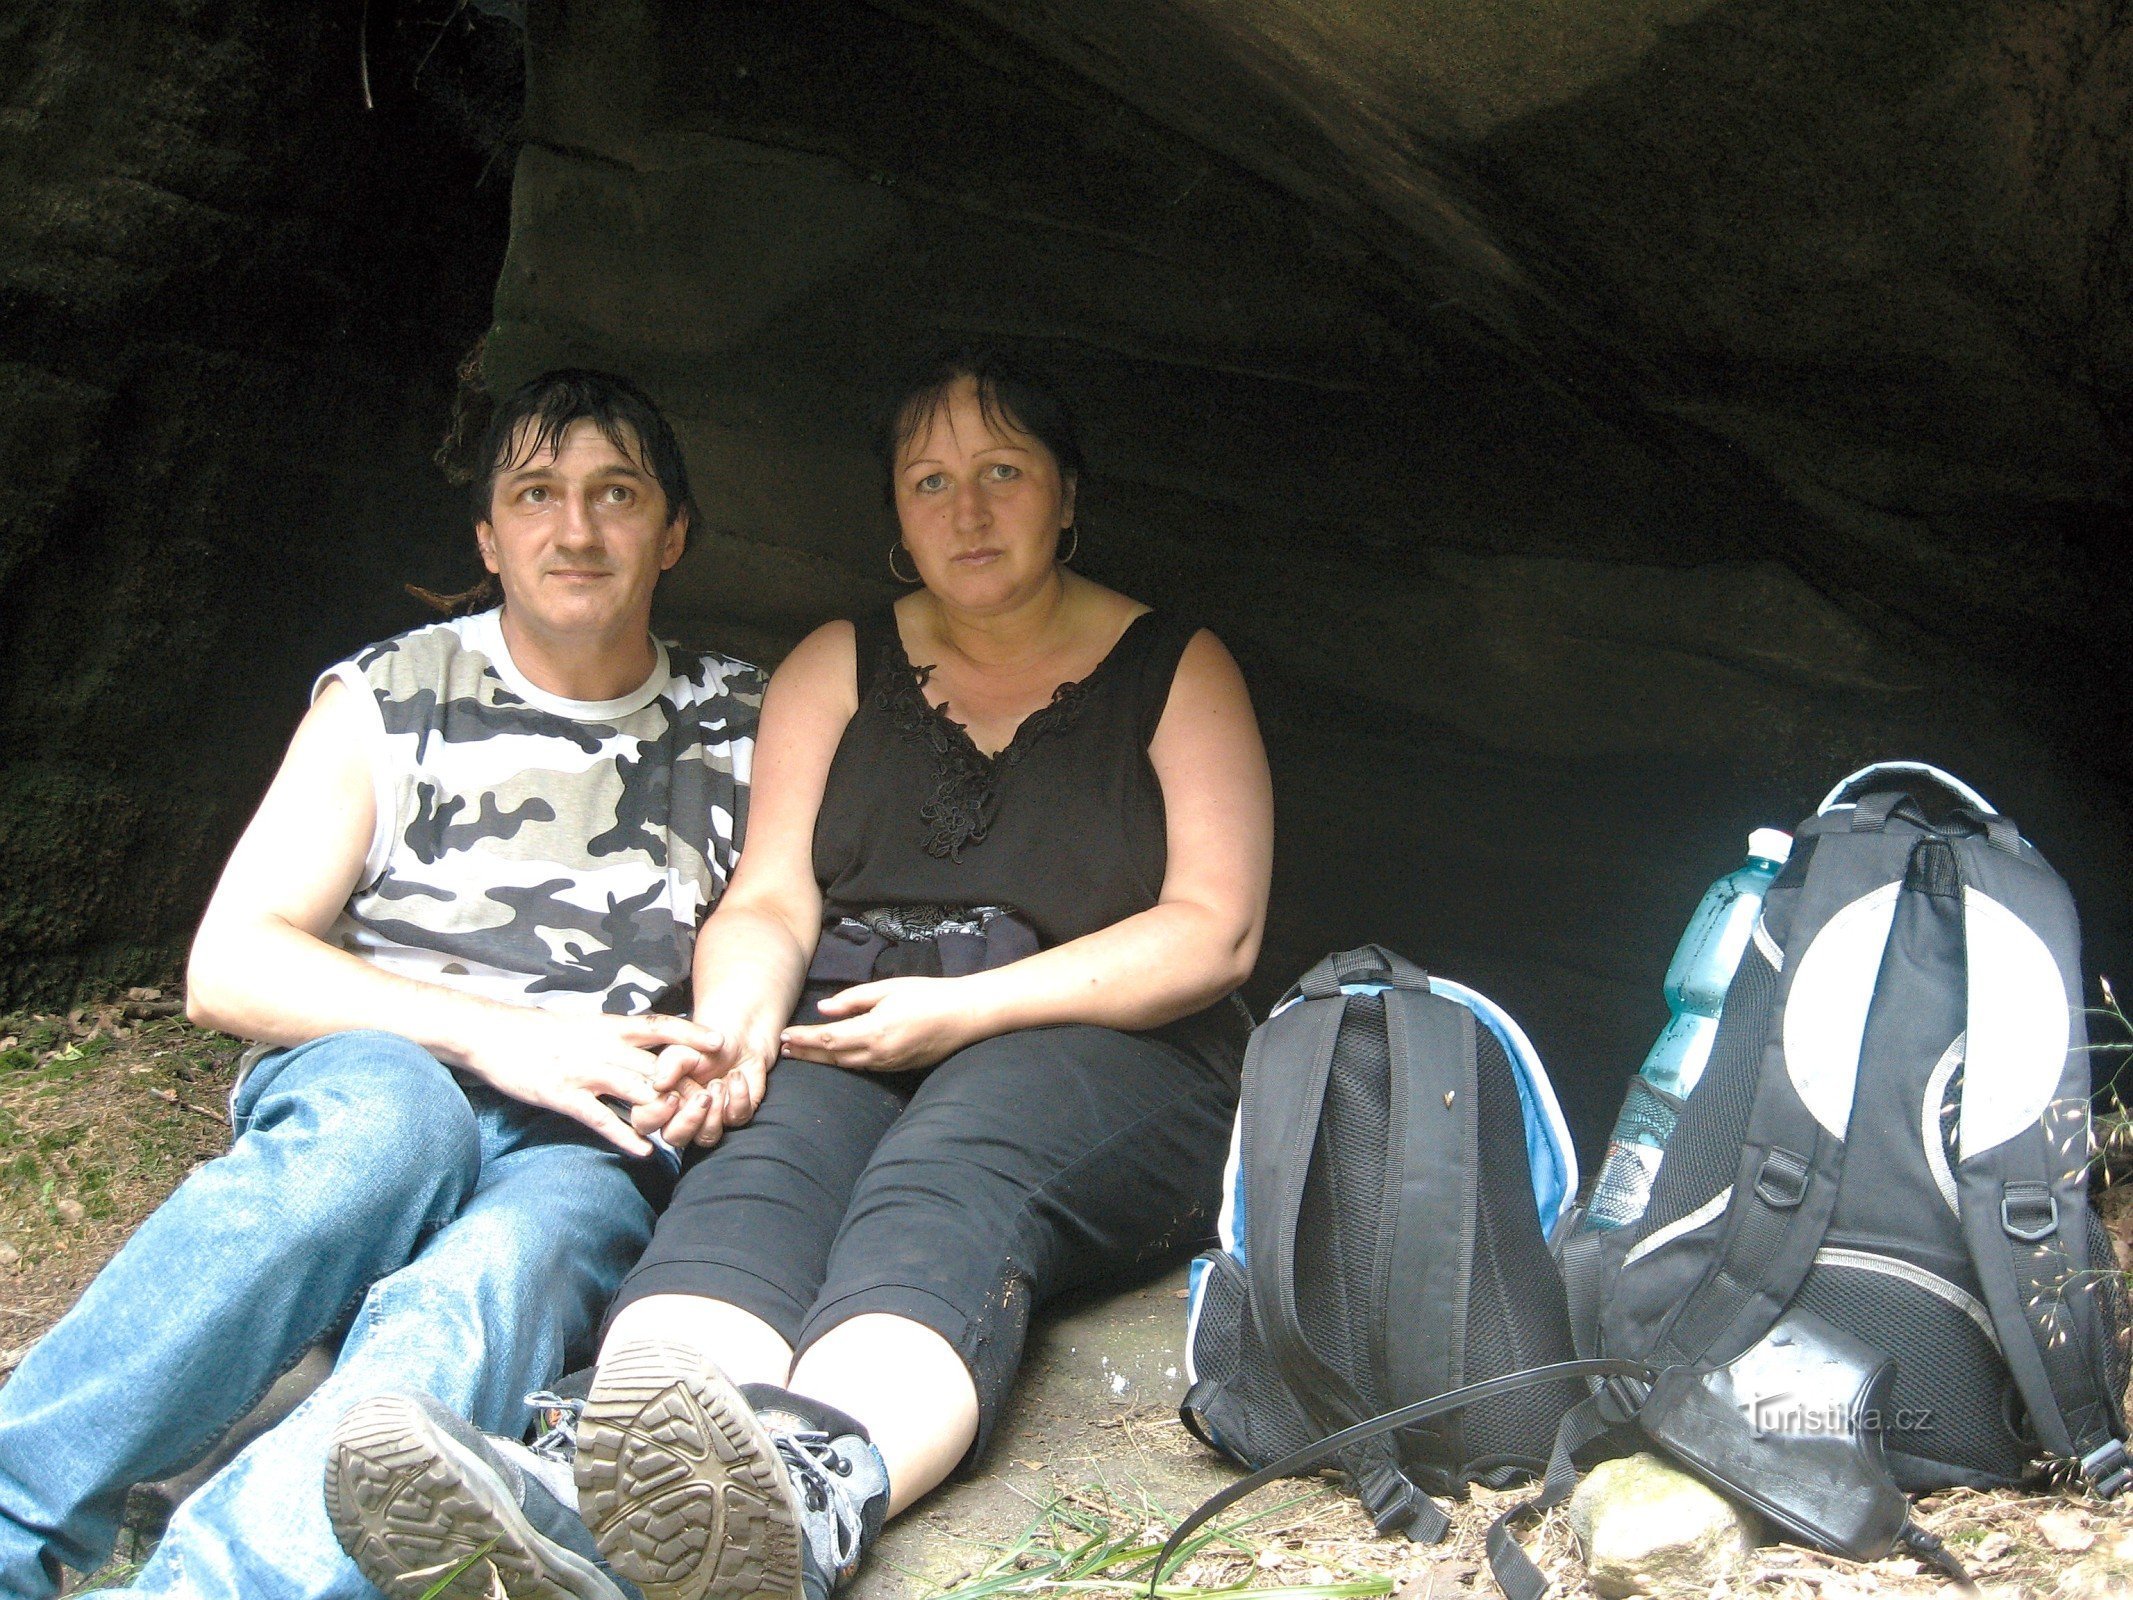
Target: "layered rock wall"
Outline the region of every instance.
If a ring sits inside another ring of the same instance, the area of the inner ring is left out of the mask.
[[[470,123],[408,93],[411,42],[388,31],[362,39],[363,6],[285,3],[145,6],[61,3],[16,9],[0,26],[0,626],[0,1006],[65,1004],[79,983],[141,981],[164,974],[186,940],[227,845],[260,793],[319,667],[349,647],[417,620],[400,580],[440,581],[464,565],[464,518],[428,458],[448,412],[455,362],[484,326],[507,221],[504,173],[479,184],[489,153]],[[366,42],[376,109],[363,105]]]

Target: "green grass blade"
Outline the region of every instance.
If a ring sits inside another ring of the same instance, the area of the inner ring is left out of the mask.
[[[476,1563],[486,1557],[499,1541],[493,1536],[471,1552],[451,1569],[436,1580],[421,1596],[419,1600],[436,1600],[458,1579]]]

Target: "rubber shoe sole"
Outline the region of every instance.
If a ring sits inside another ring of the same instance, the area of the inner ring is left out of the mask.
[[[419,1600],[477,1551],[489,1547],[439,1591],[442,1600],[621,1600],[621,1591],[589,1561],[541,1534],[527,1521],[502,1477],[412,1400],[392,1396],[371,1398],[352,1408],[334,1435],[325,1484],[326,1510],[340,1544],[369,1580],[393,1600]]]
[[[581,1513],[612,1570],[640,1588],[648,1600],[802,1600],[802,1530],[787,1476],[770,1438],[745,1401],[715,1368],[686,1346],[643,1340],[623,1347],[604,1358],[579,1423],[575,1469]]]

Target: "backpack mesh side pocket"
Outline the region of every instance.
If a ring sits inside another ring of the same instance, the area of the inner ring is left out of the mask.
[[[2126,1272],[2120,1269],[2109,1229],[2091,1204],[2087,1214],[2086,1232],[2090,1270],[2086,1291],[2094,1312],[2107,1393],[2123,1414],[2127,1384],[2133,1376],[2133,1302],[2129,1302]]]
[[[1895,1358],[1896,1371],[1883,1424],[1883,1441],[1892,1475],[1904,1490],[1915,1493],[1961,1485],[1981,1488],[2010,1483],[2022,1477],[2030,1451],[2010,1423],[2017,1409],[2011,1374],[1999,1355],[1986,1310],[1970,1293],[1910,1263],[1868,1252],[1831,1247],[1819,1253],[1796,1301]]]
[[[1247,1304],[1247,1282],[1243,1268],[1227,1251],[1215,1250],[1198,1258],[1205,1266],[1198,1313],[1191,1330],[1191,1355],[1199,1403],[1186,1399],[1204,1437],[1245,1465],[1256,1468],[1304,1446],[1318,1437],[1303,1417],[1260,1340]]]

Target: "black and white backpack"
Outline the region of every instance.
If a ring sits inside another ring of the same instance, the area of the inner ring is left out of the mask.
[[[1597,1290],[1597,1352],[1666,1365],[1727,1363],[1758,1342],[1787,1307],[1807,1309],[1892,1357],[1896,1365],[1880,1432],[1891,1476],[1906,1491],[2011,1483],[2038,1454],[2074,1463],[2106,1495],[2125,1485],[2126,1301],[2109,1237],[2088,1203],[2091,1083],[2076,914],[2065,884],[2015,827],[1965,784],[1923,764],[1891,762],[1848,777],[1801,827],[1728,993],[1708,1068],[1682,1107],[1640,1222],[1615,1234],[1580,1235],[1568,1266]]]
[[[1193,1263],[1188,1309],[1186,1425],[1207,1443],[1255,1469],[1385,1410],[1478,1380],[1570,1359],[1572,1337],[1549,1236],[1570,1211],[1578,1182],[1575,1153],[1545,1072],[1519,1025],[1482,996],[1374,946],[1328,956],[1301,979],[1251,1037],[1216,1249]],[[1529,1389],[1366,1442],[1339,1458],[1380,1528],[1434,1541],[1449,1525],[1431,1493],[1460,1493],[1471,1480],[1497,1485],[1545,1466],[1562,1413],[1584,1393],[1573,1381]]]

